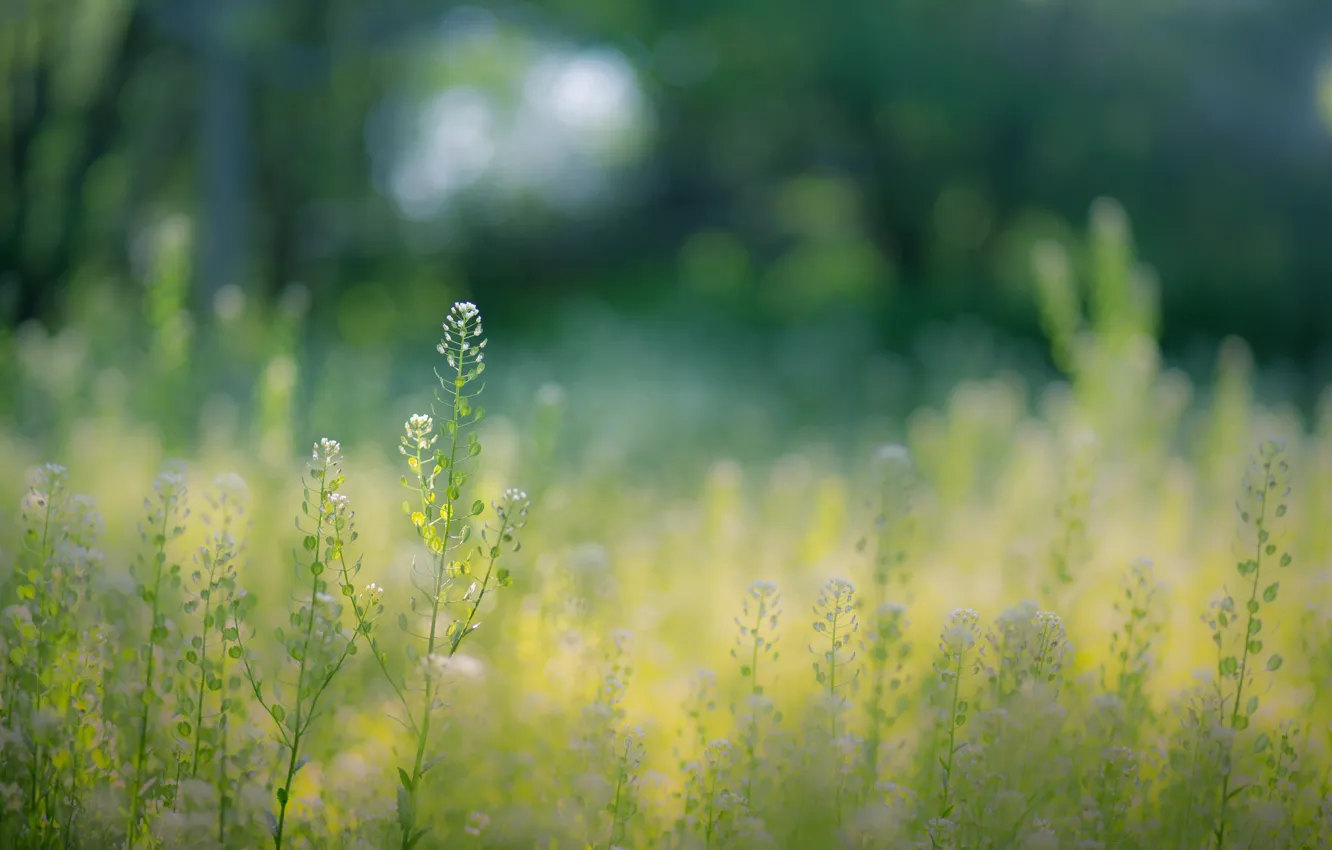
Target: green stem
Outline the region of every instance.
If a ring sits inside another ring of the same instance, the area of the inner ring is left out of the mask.
[[[1256,522],[1257,538],[1250,598],[1246,606],[1247,614],[1245,630],[1242,639],[1243,643],[1234,703],[1231,711],[1229,725],[1234,731],[1239,714],[1247,669],[1250,642],[1252,638],[1251,628],[1255,617],[1254,604],[1257,600],[1264,546],[1266,542],[1266,512],[1272,464],[1270,460],[1264,463],[1262,491],[1259,500],[1259,510]],[[1220,814],[1216,833],[1217,849],[1223,848],[1226,833],[1231,771],[1231,753],[1227,750],[1222,781]]]
[[[831,719],[831,750],[834,754],[834,802],[836,822],[840,827],[841,821],[841,797],[840,758],[837,747],[839,709],[837,705],[836,674],[838,666],[837,651],[837,628],[841,618],[839,613],[833,617],[830,640],[829,667],[829,687]],[[841,607],[841,595],[839,590],[833,601],[840,613]]]
[[[497,541],[491,548],[485,574],[477,595],[469,610],[468,615],[462,627],[454,636],[450,650],[449,657],[454,657],[463,639],[468,633],[475,616],[488,590],[488,584],[492,577],[495,565],[497,561],[501,544]],[[501,522],[499,540],[501,540],[508,529],[508,524],[506,520]]]
[[[348,589],[346,595],[351,604],[354,618],[358,628],[358,632],[364,639],[366,644],[385,678],[394,692],[402,706],[409,730],[415,735],[418,730],[410,710],[410,706],[403,689],[394,678],[387,667],[386,658],[380,651],[379,646],[371,633],[367,616],[368,612],[356,600],[351,570],[345,559],[345,555],[339,554],[339,564],[344,588]]]
[[[761,638],[759,633],[766,610],[766,603],[760,599],[753,629],[754,638],[751,656],[751,696],[755,698],[751,700],[751,721],[747,738],[748,762],[745,792],[746,804],[753,806],[752,790],[757,770],[757,751],[759,732],[758,700],[761,690],[758,679]]]
[[[952,702],[949,718],[949,744],[947,762],[945,770],[942,805],[940,817],[948,817],[950,803],[951,781],[954,757],[956,750],[956,712],[960,694],[960,684],[962,676],[963,658],[963,653],[958,653]]]
[[[620,802],[626,768],[627,757],[631,743],[626,740],[624,753],[618,766],[616,788],[612,806],[613,819],[607,847],[613,847],[617,844],[616,839],[620,829]]]
[[[159,613],[162,570],[165,563],[165,548],[173,493],[164,501],[162,512],[161,542],[157,548],[155,576],[152,598],[150,634],[147,649],[147,661],[135,765],[134,783],[131,792],[131,802],[127,829],[129,850],[134,850],[137,837],[138,820],[143,770],[146,759],[148,722],[151,711],[153,682],[155,673],[156,649],[158,633],[157,621]]]
[[[226,690],[223,690],[221,710],[219,720],[218,779],[219,800],[218,819],[218,842],[220,847],[226,847],[226,818],[229,799],[229,789],[227,773],[228,749],[228,717],[230,713],[226,704]],[[227,688],[226,681],[226,660],[228,650],[224,624],[224,629],[219,676],[223,684],[223,689]]]
[[[46,577],[48,561],[50,526],[55,495],[53,486],[52,492],[47,494],[40,550],[40,560],[38,577],[33,583],[35,588],[40,588],[40,593],[35,599],[38,618],[42,618],[46,597]],[[34,690],[34,704],[32,716],[34,723],[40,713],[43,688],[42,679],[45,643],[43,636],[44,629],[39,628],[36,643],[36,680]],[[34,746],[30,793],[31,805],[30,811],[36,816],[38,811],[39,801],[38,793],[42,747],[39,741]]]
[[[311,597],[306,630],[299,662],[295,711],[286,776],[280,791],[278,824],[274,836],[275,850],[281,850],[286,814],[291,795],[291,784],[296,770],[300,741],[308,725],[303,718],[305,678],[318,602],[320,577],[312,568]],[[319,512],[315,534],[317,542],[315,550],[315,562],[321,562],[320,555],[323,545],[323,532],[325,517],[325,505],[328,499],[327,480],[330,465],[325,460],[320,477]]]
[[[406,790],[410,817],[401,818],[401,850],[410,850],[415,824],[416,791],[423,773],[424,760],[429,738],[433,702],[435,698],[432,659],[438,637],[438,623],[454,517],[456,500],[450,494],[454,485],[463,404],[462,389],[464,359],[460,351],[456,360],[456,376],[451,419],[452,426],[447,478],[444,525],[441,549],[435,561],[434,585],[431,601],[431,620],[426,653],[424,698],[411,777],[411,787]],[[423,476],[420,460],[420,450],[418,445],[418,476]],[[425,489],[423,485],[422,490],[423,501]]]
[[[716,793],[716,787],[718,779],[718,765],[712,765],[710,772],[710,781],[707,811],[707,823],[705,831],[705,848],[710,848],[715,826],[714,815],[714,809]]]
[[[212,595],[214,588],[213,582],[217,565],[216,552],[211,564],[208,579],[209,596],[205,601],[199,665],[200,673],[197,694],[197,703],[194,730],[194,743],[190,777],[197,778],[201,748],[204,698],[206,694],[207,670],[207,652]]]

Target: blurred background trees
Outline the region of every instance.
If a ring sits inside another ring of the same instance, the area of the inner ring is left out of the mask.
[[[561,0],[464,6],[425,0],[3,0],[0,4],[0,308],[10,324],[33,316],[57,322],[81,294],[100,289],[136,299],[160,268],[163,239],[174,245],[187,305],[205,312],[302,296],[358,345],[390,342],[399,318],[424,310],[440,316],[454,296],[482,297],[497,321],[524,321],[580,294],[645,312],[682,297],[740,321],[776,327],[842,310],[873,318],[884,339],[962,310],[1017,333],[1037,333],[1030,259],[1033,244],[1049,237],[1075,246],[1094,197],[1116,197],[1131,216],[1141,256],[1159,272],[1166,349],[1234,333],[1246,337],[1262,357],[1311,362],[1332,336],[1332,13],[1324,0],[965,0],[961,2]]]

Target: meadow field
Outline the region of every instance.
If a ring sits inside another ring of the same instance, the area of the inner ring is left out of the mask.
[[[164,274],[128,305],[88,290],[65,327],[24,326],[0,338],[6,417],[0,431],[0,846],[20,848],[759,848],[1326,848],[1332,838],[1332,525],[1332,393],[1310,412],[1256,370],[1242,340],[1227,340],[1203,381],[1163,362],[1153,279],[1135,264],[1122,213],[1103,205],[1077,258],[1047,245],[1034,258],[1053,374],[1000,347],[966,355],[980,332],[969,326],[919,347],[915,364],[845,355],[837,335],[811,326],[748,363],[704,315],[646,332],[582,310],[543,340],[490,338],[485,297],[424,301],[396,320],[421,351],[403,362],[329,341],[335,330],[306,325],[300,292],[269,309],[219,300],[214,316],[184,313],[184,280]]]

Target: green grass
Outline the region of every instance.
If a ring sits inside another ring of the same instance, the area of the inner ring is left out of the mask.
[[[490,364],[477,308],[461,302],[446,316],[436,372],[397,411],[403,431],[360,428],[344,444],[320,434],[303,475],[287,471],[303,405],[373,423],[352,388],[364,385],[349,360],[327,396],[302,397],[284,374],[298,361],[285,349],[264,366],[245,429],[205,417],[189,461],[169,465],[128,393],[96,403],[30,381],[57,427],[42,437],[14,426],[0,432],[3,491],[20,510],[0,515],[0,845],[12,847],[525,847],[1318,848],[1332,835],[1332,606],[1324,577],[1332,540],[1324,518],[1332,496],[1332,403],[1310,431],[1293,415],[1256,404],[1249,375],[1226,358],[1215,392],[1204,398],[1159,362],[1147,284],[1105,243],[1101,275],[1081,288],[1045,257],[1047,325],[1066,378],[1032,400],[1012,375],[962,382],[943,407],[912,412],[897,441],[872,449],[810,440],[775,457],[739,461],[719,443],[661,446],[663,457],[692,452],[700,477],[624,462],[622,426],[577,416],[586,395],[545,385],[530,417],[486,416],[480,405],[507,377]],[[127,375],[189,375],[188,351],[156,345]],[[42,465],[38,448],[69,466]]]

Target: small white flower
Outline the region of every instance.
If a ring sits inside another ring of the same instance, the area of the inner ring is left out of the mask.
[[[313,460],[331,465],[340,461],[341,457],[342,447],[338,441],[328,438],[322,438],[314,445],[313,452]]]
[[[877,610],[877,615],[883,618],[901,616],[906,613],[907,607],[901,603],[893,601],[886,601],[879,606]]]
[[[475,679],[481,677],[485,671],[485,666],[478,658],[461,653],[456,654],[451,657],[446,655],[438,653],[430,657],[430,663],[438,670],[443,673],[452,673],[462,678]]]
[[[473,836],[479,836],[484,829],[490,824],[490,817],[481,811],[474,811],[469,815],[467,825],[463,828],[466,833]]]

